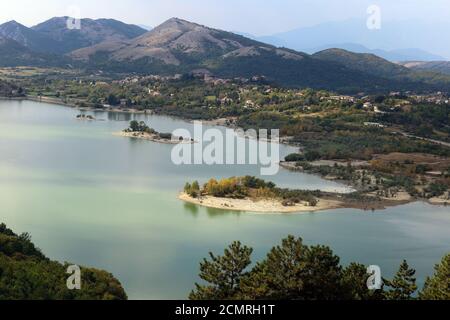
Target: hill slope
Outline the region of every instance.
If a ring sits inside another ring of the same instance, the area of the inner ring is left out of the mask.
[[[49,260],[31,241],[31,237],[27,234],[18,235],[4,225],[0,223],[0,300],[123,300],[127,297],[119,281],[110,274],[104,271],[90,268],[81,268],[81,290],[69,290],[65,284],[69,276],[66,272],[69,265]]]
[[[15,21],[10,21],[0,25],[0,36],[6,39],[14,40],[21,45],[33,51],[38,52],[61,52],[58,48],[58,43],[52,39],[19,23]]]
[[[27,47],[11,39],[8,39],[0,36],[0,67],[32,66],[51,67],[57,67],[65,66],[73,61],[72,60],[61,55],[33,51]]]
[[[413,70],[420,71],[426,71],[437,72],[443,74],[450,75],[450,61],[429,61],[431,62],[425,61],[409,61],[400,63],[402,65]]]
[[[305,51],[312,54],[321,51],[334,48],[344,49],[345,50],[356,53],[366,53],[375,55],[391,62],[408,61],[431,61],[444,60],[444,58],[440,56],[430,53],[420,49],[415,48],[403,49],[390,50],[374,49],[370,49],[366,47],[359,44],[351,43],[343,43],[339,44],[333,44],[325,45],[315,48],[311,48]]]
[[[384,77],[390,77],[407,76],[410,74],[410,70],[402,66],[390,62],[373,54],[351,52],[343,49],[332,48],[318,52],[312,55],[317,59],[339,63],[349,68],[374,75]]]

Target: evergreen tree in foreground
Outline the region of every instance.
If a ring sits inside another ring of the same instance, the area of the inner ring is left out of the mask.
[[[246,275],[245,270],[251,263],[250,257],[253,251],[251,248],[244,246],[239,242],[234,242],[230,247],[225,250],[223,256],[216,256],[210,252],[210,261],[206,259],[200,264],[200,278],[211,285],[205,286],[196,284],[196,289],[188,296],[192,300],[207,300],[232,299],[236,298],[239,290],[241,279]]]
[[[384,280],[385,285],[391,288],[385,292],[386,299],[391,300],[412,300],[414,294],[417,290],[416,279],[414,276],[416,272],[415,270],[410,268],[406,260],[404,260],[400,266],[399,270],[392,280]]]
[[[424,288],[420,293],[420,299],[425,300],[450,300],[450,253],[442,259],[441,263],[435,266],[435,273],[432,277],[427,279]]]
[[[344,295],[341,298],[345,300],[384,300],[383,290],[369,290],[367,285],[367,281],[370,276],[367,271],[367,267],[361,264],[355,263],[351,263],[348,267],[343,270],[342,275],[342,283]]]
[[[385,286],[379,290],[368,290],[367,283],[369,275],[365,266],[354,262],[344,269],[340,264],[340,260],[329,247],[304,245],[302,239],[290,236],[269,252],[265,259],[257,263],[251,270],[247,271],[251,263],[252,249],[236,242],[226,249],[223,256],[216,256],[210,253],[210,259],[205,259],[200,265],[200,278],[205,281],[205,285],[196,284],[196,288],[188,297],[193,300],[228,300],[232,299],[257,300],[413,300],[417,288],[414,269],[410,268],[406,261],[403,262],[393,280],[385,280]],[[420,299],[429,300],[450,300],[450,254],[443,259],[440,265],[436,266],[436,272],[434,276],[428,279],[424,288],[420,295]]]

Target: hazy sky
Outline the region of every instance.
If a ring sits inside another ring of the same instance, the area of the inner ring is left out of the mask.
[[[210,26],[230,31],[237,31],[251,33],[257,35],[266,35],[289,30],[299,27],[309,26],[329,21],[338,21],[353,18],[366,19],[366,9],[371,5],[376,4],[382,9],[382,18],[388,20],[421,20],[425,22],[450,21],[450,0],[300,0],[37,0],[0,0],[0,23],[12,20],[31,26],[54,16],[63,16],[68,15],[70,6],[75,6],[80,9],[82,17],[99,18],[113,18],[130,23],[155,26],[171,17],[178,17]]]

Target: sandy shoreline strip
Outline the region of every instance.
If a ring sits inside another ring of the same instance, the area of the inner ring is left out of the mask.
[[[116,132],[112,135],[117,136],[130,138],[135,139],[140,139],[155,142],[165,144],[177,145],[178,144],[193,144],[193,142],[192,141],[182,140],[184,141],[176,140],[163,139],[157,134],[151,134],[139,132],[125,132],[121,131],[123,132]]]
[[[288,206],[290,207],[283,206],[281,202],[276,200],[264,200],[254,201],[250,199],[240,199],[218,198],[209,196],[205,196],[200,198],[191,198],[187,193],[182,193],[177,197],[181,200],[193,204],[206,207],[231,211],[235,211],[257,213],[307,213],[342,208],[343,204],[342,202],[331,200],[320,199],[318,204],[314,207],[303,204],[298,204],[294,206]]]

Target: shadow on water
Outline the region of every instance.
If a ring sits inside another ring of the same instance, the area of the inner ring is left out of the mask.
[[[222,209],[210,208],[206,208],[206,210],[208,217],[213,218],[224,217],[222,216],[230,215],[241,216],[243,212],[241,211],[235,211]]]
[[[199,209],[197,205],[190,203],[185,203],[184,206],[185,210],[190,213],[193,217],[197,217],[199,212]]]
[[[207,216],[210,218],[216,218],[223,217],[229,215],[240,216],[245,212],[243,211],[237,211],[231,210],[221,209],[206,207],[202,207],[198,205],[191,203],[186,203],[188,202],[184,203],[184,209],[190,214],[194,217],[199,217],[200,209],[201,208],[203,208],[206,212]]]

